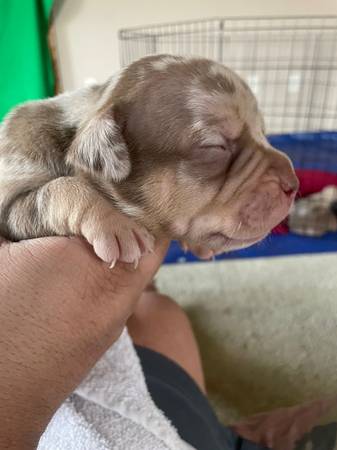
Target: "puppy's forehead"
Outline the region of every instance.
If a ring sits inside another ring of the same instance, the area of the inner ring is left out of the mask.
[[[182,88],[185,90],[187,107],[195,108],[202,107],[204,102],[208,105],[218,103],[226,103],[238,108],[249,106],[257,111],[257,106],[255,98],[252,92],[248,86],[237,74],[227,67],[216,62],[204,58],[186,57],[179,57],[168,55],[164,55],[152,60],[150,65],[155,78],[159,73],[163,81],[166,77],[169,81],[173,76],[182,82]],[[198,97],[200,101],[197,101]]]
[[[129,96],[131,85],[133,94],[134,93],[149,89],[155,84],[157,88],[164,90],[177,89],[177,84],[181,86],[182,95],[187,87],[191,87],[193,95],[193,90],[198,84],[199,90],[210,93],[225,93],[229,95],[235,95],[239,91],[245,91],[245,95],[253,96],[247,85],[233,71],[226,67],[213,61],[202,58],[174,56],[172,55],[157,55],[143,58],[131,64],[124,72],[122,78],[126,83],[120,83],[128,88],[129,93],[123,92]]]
[[[163,71],[167,69],[170,65],[175,64],[181,62],[181,58],[170,55],[164,55],[155,59],[151,62],[152,68],[159,71]]]
[[[188,80],[192,83],[197,81],[207,90],[218,90],[230,94],[234,94],[237,89],[244,89],[249,91],[248,86],[231,69],[216,62],[204,58],[188,57],[183,57],[168,55],[161,55],[157,57],[152,57],[143,60],[147,67],[162,75],[166,73],[170,77],[173,73],[178,77]],[[142,59],[139,64],[142,65]]]
[[[239,77],[232,71],[228,68],[216,62],[203,58],[175,56],[173,55],[156,55],[143,58],[133,63],[126,69],[124,73],[135,80],[139,81],[147,79],[158,79],[165,80],[166,78],[171,79],[173,75],[178,79],[192,82],[197,79],[206,89],[218,89],[223,90],[229,93],[234,93],[236,89],[236,85],[244,85]]]
[[[191,128],[195,132],[197,132],[211,126],[218,126],[220,131],[229,139],[233,139],[239,136],[245,124],[251,124],[256,121],[256,117],[259,115],[256,101],[252,93],[236,74],[229,69],[218,64],[212,64],[205,76],[199,78],[195,78],[188,89],[187,106],[192,115],[193,121]]]
[[[184,125],[184,131],[188,127],[195,137],[199,130],[206,132],[206,128],[218,125],[223,126],[223,133],[229,138],[237,138],[245,124],[253,124],[258,121],[259,113],[254,95],[242,79],[230,69],[216,62],[202,58],[190,58],[168,55],[158,55],[143,58],[130,65],[124,74],[126,83],[121,84],[124,88],[121,93],[123,98],[127,98],[129,101],[144,104],[145,99],[149,110],[149,104],[155,105],[159,109],[162,120],[166,119],[172,121],[179,118]],[[261,128],[258,123],[255,128]]]

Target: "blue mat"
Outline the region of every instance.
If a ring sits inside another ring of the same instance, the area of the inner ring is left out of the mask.
[[[337,173],[337,132],[319,132],[315,133],[302,133],[278,135],[269,136],[270,143],[275,147],[283,151],[290,157],[294,164],[295,168],[299,169],[316,170]],[[327,252],[337,252],[337,233],[329,233],[320,238],[315,238],[300,236],[290,233],[286,235],[270,235],[263,241],[249,248],[229,253],[216,257],[217,260],[242,258],[260,257]],[[189,253],[185,254],[180,248],[177,242],[172,242],[164,263],[178,263],[198,261],[196,257]]]
[[[269,142],[276,148],[281,150],[289,156],[293,163],[296,169],[318,170],[323,171],[337,173],[337,132],[320,132],[315,133],[302,133],[278,135],[269,136]]]

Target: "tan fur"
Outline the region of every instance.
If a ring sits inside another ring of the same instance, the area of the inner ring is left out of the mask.
[[[0,128],[0,233],[8,238],[17,240],[44,235],[82,235],[92,244],[99,258],[114,264],[117,259],[137,263],[141,255],[153,248],[153,235],[178,239],[203,258],[224,251],[249,245],[265,236],[288,212],[297,188],[297,181],[290,162],[284,155],[271,148],[264,135],[263,122],[254,97],[247,85],[231,70],[208,60],[161,55],[145,58],[132,64],[120,74],[115,85],[112,80],[47,100],[23,104],[9,114]]]

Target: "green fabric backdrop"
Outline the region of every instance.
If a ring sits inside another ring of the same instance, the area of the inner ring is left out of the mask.
[[[46,97],[54,94],[54,76],[47,41],[48,26],[53,0],[0,0],[0,120],[13,106],[24,101]]]

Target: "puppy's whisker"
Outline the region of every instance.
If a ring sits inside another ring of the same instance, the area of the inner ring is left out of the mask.
[[[234,225],[232,232],[228,233],[228,238],[231,239],[233,238],[236,233],[240,230],[242,225],[242,221],[240,221],[235,227]]]
[[[242,221],[240,221],[238,225],[237,232],[239,232],[242,226]]]

